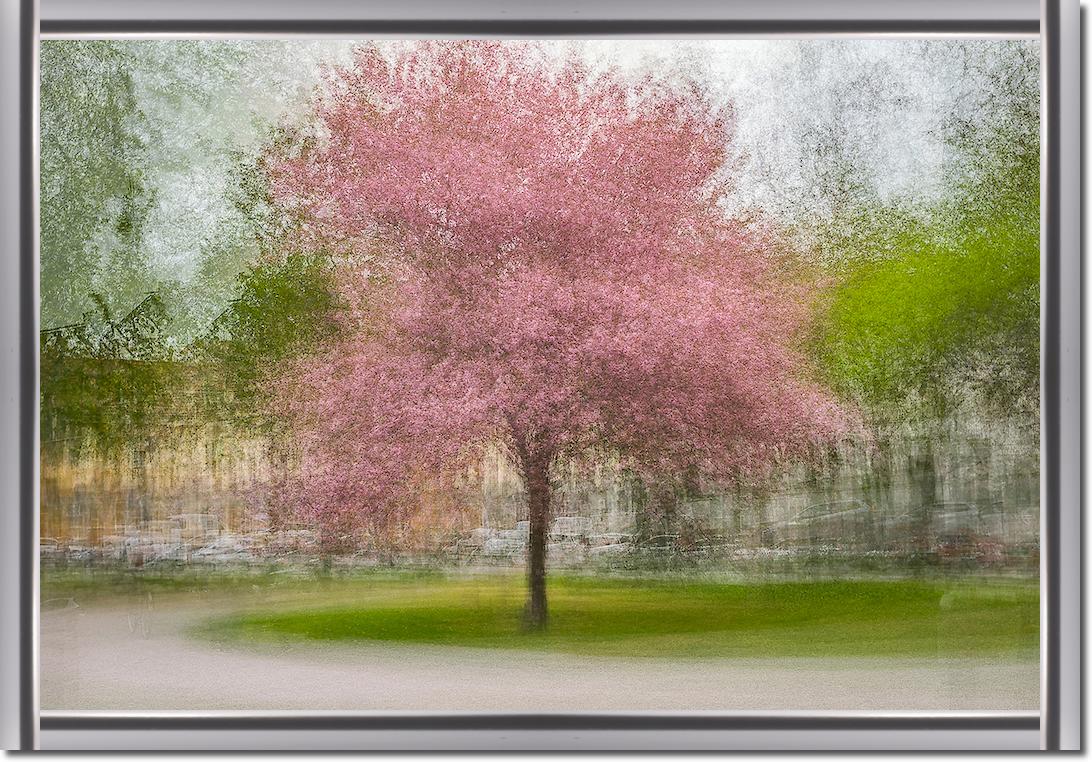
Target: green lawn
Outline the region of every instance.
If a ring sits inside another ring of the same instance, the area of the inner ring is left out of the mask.
[[[520,631],[523,579],[514,575],[477,578],[378,579],[358,582],[354,589],[340,588],[336,596],[317,594],[311,603],[302,598],[285,601],[274,610],[258,610],[210,621],[200,635],[230,641],[379,641],[639,657],[890,656],[970,656],[1038,658],[1039,598],[1036,584],[1006,580],[981,580],[950,583],[902,580],[735,584],[561,577],[550,578],[550,627],[546,633],[533,634]]]

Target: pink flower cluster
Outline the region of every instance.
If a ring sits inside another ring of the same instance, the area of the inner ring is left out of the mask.
[[[731,122],[692,91],[589,74],[575,61],[549,66],[531,44],[438,41],[416,44],[393,62],[365,48],[353,67],[333,73],[328,95],[316,107],[320,136],[309,148],[271,167],[277,202],[302,214],[307,245],[337,247],[350,254],[342,270],[342,288],[354,306],[345,339],[285,371],[279,381],[297,430],[302,462],[293,497],[316,517],[384,515],[400,504],[414,480],[459,471],[489,443],[505,443],[522,469],[601,446],[623,453],[635,464],[658,471],[695,467],[716,477],[755,473],[844,432],[848,419],[823,389],[810,381],[794,343],[807,312],[802,289],[777,276],[770,241],[723,220],[714,203]]]

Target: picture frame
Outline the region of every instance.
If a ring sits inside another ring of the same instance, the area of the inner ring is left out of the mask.
[[[587,4],[571,0],[549,6],[520,1],[478,0],[457,5],[425,0],[398,3],[273,0],[258,8],[241,0],[90,3],[68,0],[3,0],[0,93],[11,107],[0,117],[0,152],[11,171],[3,174],[0,262],[0,430],[4,444],[0,458],[0,578],[5,616],[0,628],[0,719],[5,749],[334,750],[861,750],[865,749],[1076,750],[1082,746],[1083,307],[1080,220],[1080,20],[1077,0],[962,0],[955,2],[837,0],[819,5],[803,0],[734,1],[686,0],[668,5],[616,0]],[[219,712],[40,713],[37,700],[38,448],[36,69],[38,36],[200,37],[279,36],[571,37],[1040,35],[1043,50],[1042,387],[1042,709],[1038,714],[761,712],[516,714]]]

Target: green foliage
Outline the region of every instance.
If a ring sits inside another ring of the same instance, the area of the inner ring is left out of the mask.
[[[337,331],[334,315],[339,299],[334,295],[330,259],[320,254],[293,254],[279,261],[260,262],[238,276],[240,294],[218,318],[197,344],[201,356],[213,362],[219,371],[215,380],[229,394],[230,400],[218,399],[217,406],[227,403],[233,407],[233,416],[257,423],[264,417],[264,407],[271,390],[267,388],[267,372],[273,366],[312,349]]]
[[[41,44],[41,172],[40,225],[42,325],[49,327],[68,322],[91,307],[88,294],[98,291],[121,303],[132,301],[149,288],[142,251],[142,229],[153,199],[145,187],[142,167],[146,164],[143,115],[139,109],[132,75],[133,61],[127,45],[109,41],[46,41]]]
[[[950,242],[920,233],[902,235],[897,256],[856,264],[835,289],[823,326],[821,358],[830,376],[841,389],[878,408],[894,405],[912,395],[933,405],[945,405],[951,385],[973,380],[976,363],[1002,363],[1010,367],[1003,375],[996,366],[985,377],[987,394],[1014,402],[1037,388],[1038,358],[1038,297],[1039,267],[1037,227],[1030,229],[1019,220],[1001,218],[982,228],[966,230]]]
[[[976,59],[974,47],[961,48],[968,66],[986,67],[991,86],[968,117],[951,119],[946,136],[960,158],[948,179],[951,201],[938,203],[925,214],[914,215],[894,206],[857,206],[840,229],[825,231],[825,244],[841,253],[835,285],[818,322],[816,349],[830,381],[845,394],[862,401],[877,420],[894,420],[921,413],[940,415],[974,394],[1004,413],[1037,413],[1039,370],[1039,166],[1037,63],[1030,49],[1014,45],[999,59],[995,51]],[[983,124],[982,113],[993,118]]]
[[[265,152],[256,155],[234,152],[234,182],[228,196],[244,221],[258,258],[234,278],[237,296],[191,347],[198,362],[210,363],[215,370],[206,380],[210,412],[217,417],[228,416],[242,425],[268,428],[277,422],[268,408],[272,390],[267,387],[269,370],[315,348],[337,331],[335,313],[340,304],[334,292],[331,258],[325,254],[285,252],[283,242],[292,222],[271,202]],[[274,151],[281,150],[292,140],[282,129],[273,129],[267,141]]]
[[[159,294],[148,294],[136,307],[117,319],[102,295],[92,294],[89,298],[96,306],[81,323],[44,331],[41,336],[41,433],[45,443],[71,438],[80,442],[88,440],[101,449],[109,449],[161,430],[174,416],[179,368],[165,339],[166,312]]]

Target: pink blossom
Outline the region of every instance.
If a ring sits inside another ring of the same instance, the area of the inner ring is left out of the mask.
[[[575,62],[549,67],[529,44],[436,41],[417,43],[392,63],[365,47],[352,67],[332,73],[329,94],[315,106],[321,138],[297,156],[277,160],[270,171],[277,201],[304,214],[308,246],[337,246],[348,254],[340,286],[350,303],[345,338],[282,372],[278,382],[298,435],[300,466],[290,494],[311,516],[328,521],[383,516],[404,507],[418,481],[461,471],[490,444],[504,443],[524,475],[594,447],[612,449],[652,472],[696,468],[717,478],[759,473],[847,430],[847,417],[809,374],[796,345],[808,308],[803,289],[778,276],[773,239],[723,220],[714,203],[731,125],[729,114],[711,107],[695,93],[646,82],[625,85],[613,74],[592,78]]]

